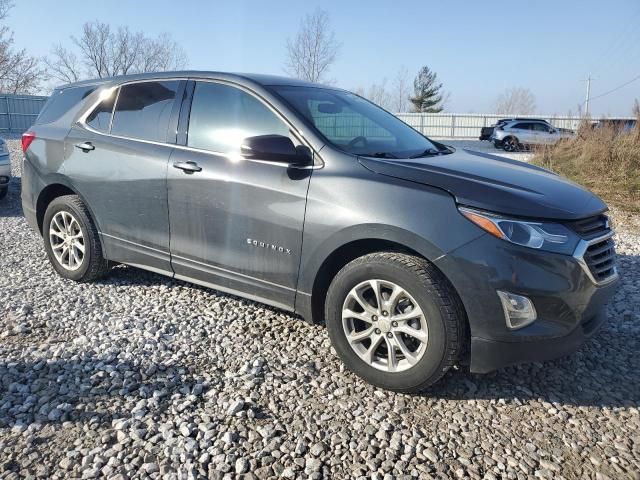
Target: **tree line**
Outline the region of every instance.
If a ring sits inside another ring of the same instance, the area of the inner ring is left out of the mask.
[[[41,59],[31,55],[24,49],[15,49],[13,39],[13,33],[5,23],[13,6],[11,0],[0,0],[0,92],[29,94],[41,91],[45,82],[68,83],[90,78],[100,78],[128,74],[182,69],[188,65],[187,53],[167,32],[153,38],[124,26],[116,27],[96,20],[84,24],[78,36],[71,35],[66,43],[54,44],[49,55]],[[329,76],[331,68],[337,60],[342,46],[331,27],[328,13],[319,8],[303,17],[295,37],[286,40],[286,57],[284,69],[291,76],[312,82],[335,83]],[[366,87],[355,87],[353,91],[392,112],[414,112],[435,113],[443,111],[450,96],[444,89],[435,71],[425,64],[411,80],[407,67],[401,66],[390,82],[385,78]],[[505,115],[534,113],[535,109],[535,97],[528,89],[516,88],[504,92],[496,101],[494,110]]]
[[[187,55],[179,44],[166,32],[156,37],[148,37],[142,32],[136,32],[125,26],[115,27],[100,21],[87,22],[83,26],[79,36],[70,36],[67,46],[60,44],[54,45],[49,55],[42,59],[29,55],[25,49],[14,49],[13,33],[5,23],[13,4],[10,0],[0,0],[0,92],[29,94],[41,91],[45,82],[68,83],[90,78],[99,78],[137,73],[183,69],[187,64]]]

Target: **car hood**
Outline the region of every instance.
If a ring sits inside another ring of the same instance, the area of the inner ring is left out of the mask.
[[[572,182],[542,168],[519,161],[464,149],[460,149],[451,154],[413,159],[384,159],[365,157],[359,157],[360,163],[368,169],[379,174],[406,180],[443,189],[451,193],[459,204],[465,205],[508,215],[552,219],[574,220],[601,213],[607,209],[606,204],[594,194]]]

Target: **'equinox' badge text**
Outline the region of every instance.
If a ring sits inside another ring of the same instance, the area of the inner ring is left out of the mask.
[[[255,247],[268,249],[272,251],[286,254],[291,256],[291,250],[287,248],[273,244],[249,238],[246,239],[247,244],[251,245]]]

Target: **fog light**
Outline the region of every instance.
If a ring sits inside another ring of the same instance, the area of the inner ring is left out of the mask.
[[[504,310],[506,325],[511,329],[520,329],[532,323],[538,317],[534,306],[531,300],[527,297],[504,291],[496,291],[501,301]]]

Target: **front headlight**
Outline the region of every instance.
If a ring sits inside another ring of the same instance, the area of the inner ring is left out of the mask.
[[[459,211],[468,219],[487,232],[499,238],[521,246],[563,254],[572,255],[579,241],[578,236],[562,224],[545,222],[529,221],[511,218],[500,215],[459,206]]]

